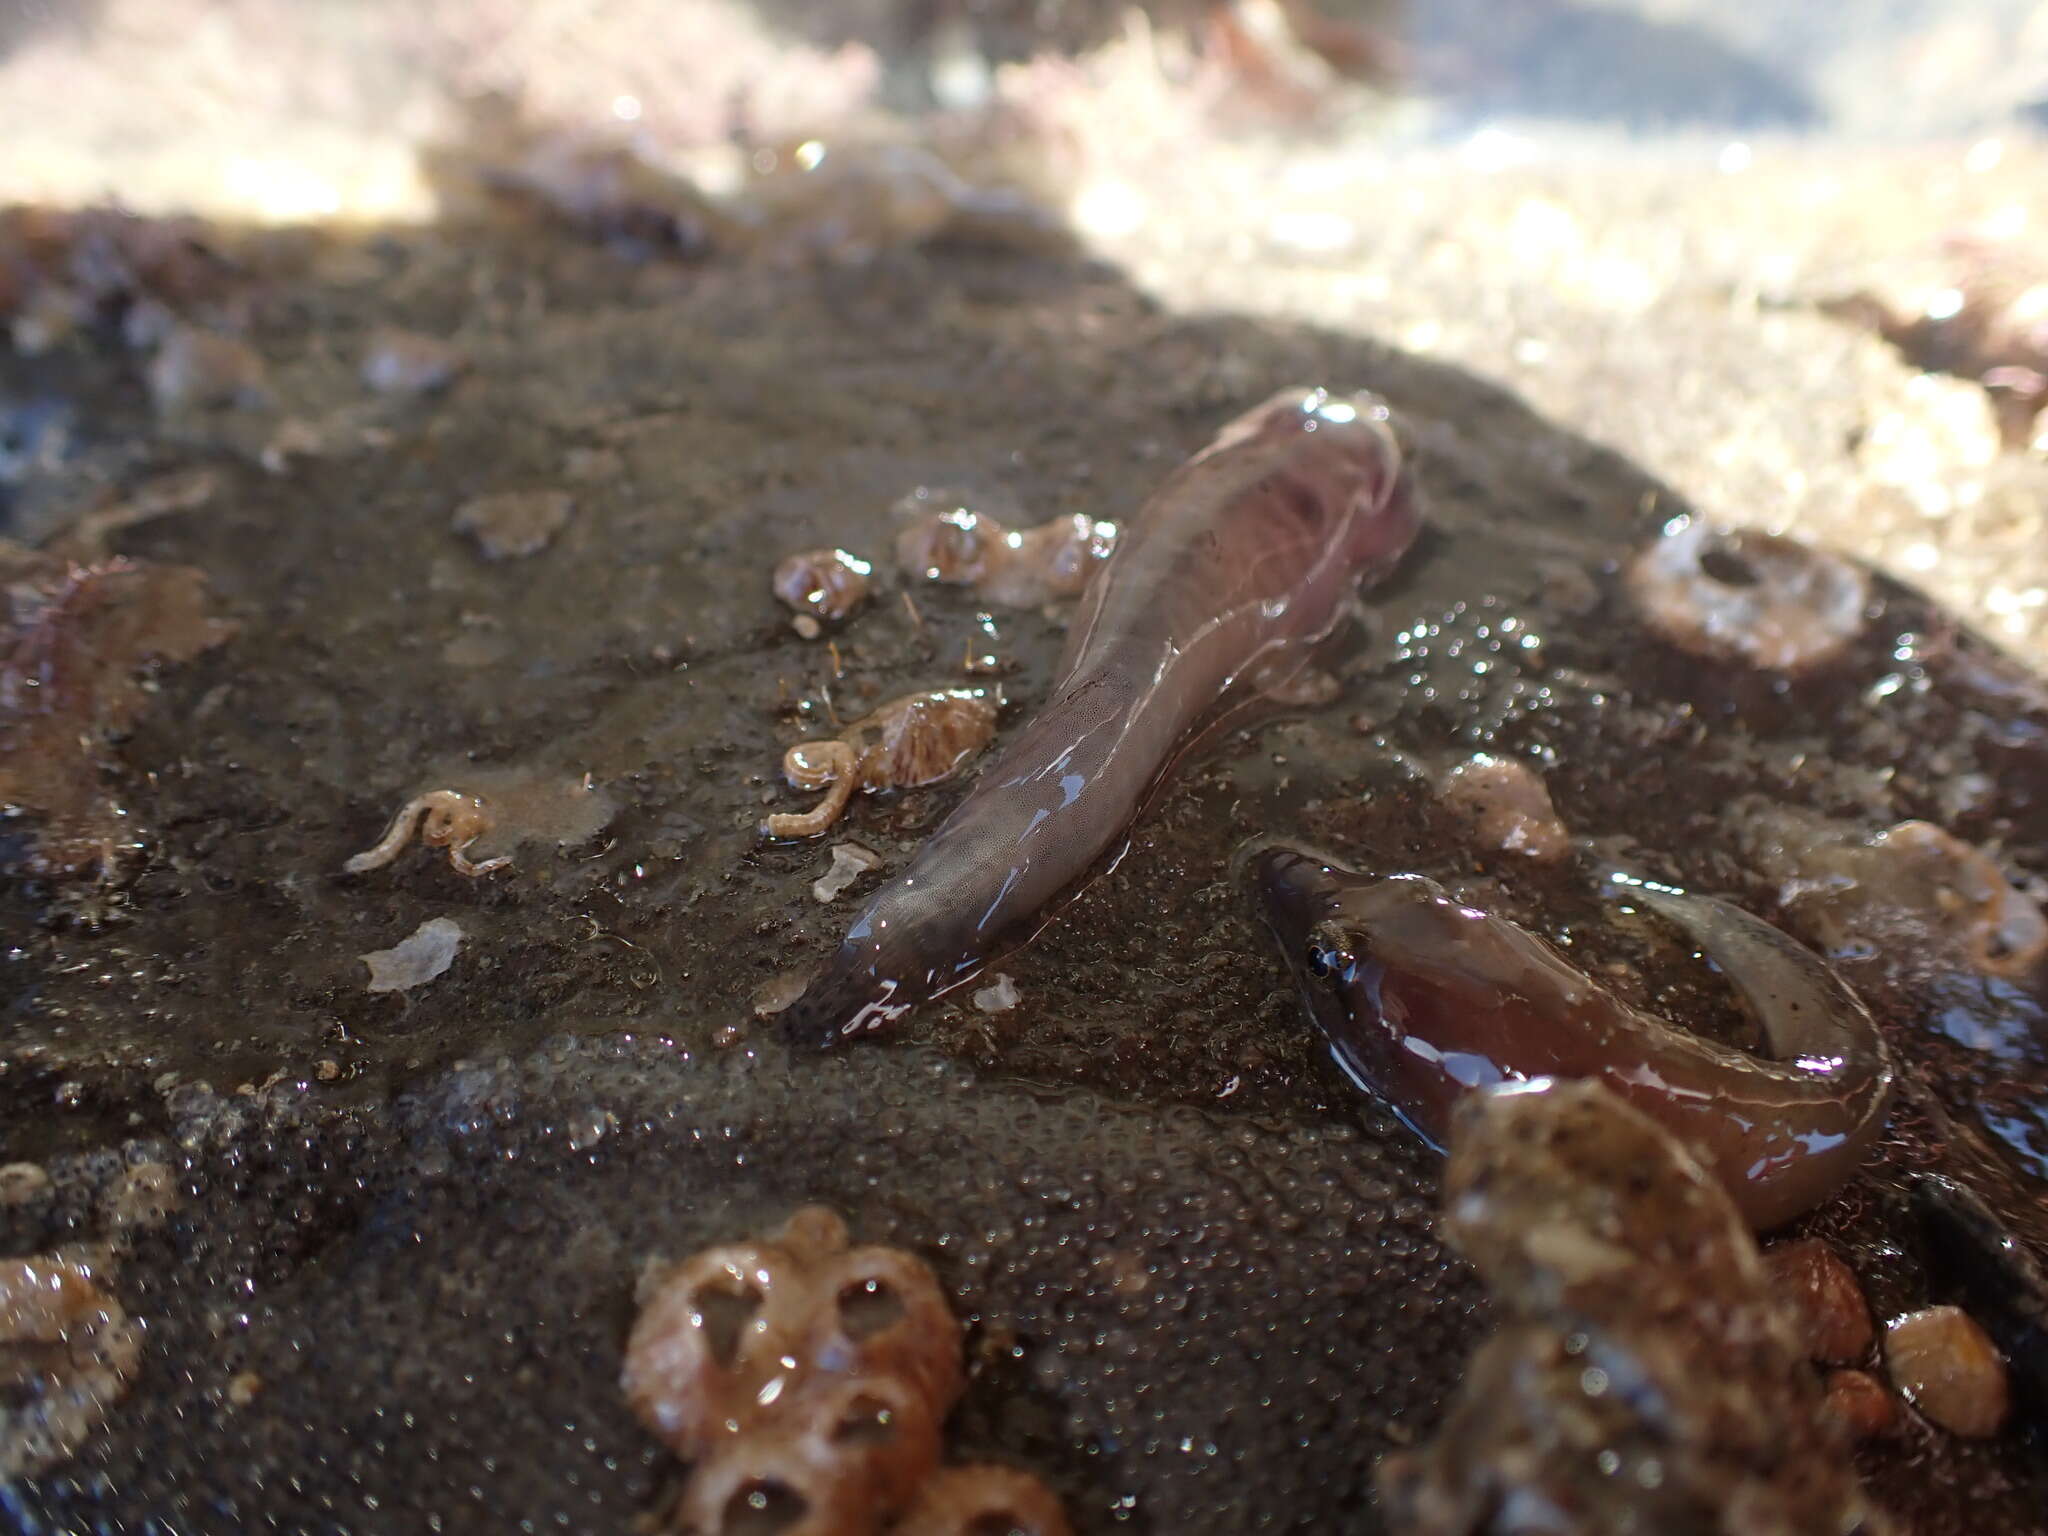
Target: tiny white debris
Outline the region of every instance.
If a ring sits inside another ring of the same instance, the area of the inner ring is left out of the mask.
[[[1000,1013],[1015,1007],[1021,999],[1021,995],[1009,975],[998,973],[990,986],[975,991],[972,996],[974,1008],[985,1013]]]
[[[1117,180],[1104,180],[1087,186],[1074,198],[1069,211],[1070,221],[1083,233],[1100,238],[1113,238],[1131,234],[1143,226],[1149,213],[1145,199],[1134,187]]]
[[[1356,224],[1345,215],[1325,210],[1279,212],[1269,221],[1268,238],[1276,244],[1309,254],[1326,255],[1347,251],[1355,245],[1358,235]]]
[[[1241,1086],[1241,1077],[1234,1074],[1216,1096],[1220,1099],[1232,1096]]]
[[[863,874],[880,866],[884,861],[879,854],[857,843],[837,844],[831,851],[832,865],[813,885],[812,894],[820,903],[831,903]]]
[[[435,918],[422,923],[411,935],[392,948],[360,955],[371,971],[367,989],[373,992],[404,991],[438,977],[450,968],[463,937],[463,931],[455,921],[447,918]]]

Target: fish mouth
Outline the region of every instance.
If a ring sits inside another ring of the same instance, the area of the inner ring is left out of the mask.
[[[1232,877],[1249,893],[1292,964],[1297,962],[1312,930],[1331,914],[1344,867],[1338,860],[1312,847],[1280,839],[1262,838],[1243,845],[1232,858]]]
[[[856,946],[844,946],[813,978],[802,994],[780,1015],[779,1028],[790,1046],[799,1050],[827,1050],[887,1029],[913,1008],[920,996],[898,979],[885,975],[878,957]]]

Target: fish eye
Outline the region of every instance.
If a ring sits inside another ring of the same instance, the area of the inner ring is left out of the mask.
[[[1347,979],[1355,970],[1356,960],[1354,955],[1328,935],[1313,935],[1307,944],[1306,963],[1311,974],[1320,979]]]

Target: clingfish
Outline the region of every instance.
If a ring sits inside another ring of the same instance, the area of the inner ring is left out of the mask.
[[[971,981],[1002,946],[1028,940],[1055,899],[1078,884],[1114,848],[1190,739],[1239,696],[1283,682],[1336,626],[1360,584],[1390,571],[1414,538],[1420,519],[1386,407],[1376,396],[1294,387],[1228,423],[1208,446],[1174,471],[1131,520],[1116,552],[1085,591],[1049,702],[988,769],[899,877],[878,889],[825,969],[784,1017],[792,1039],[822,1046],[884,1027],[923,1001]]]
[[[1713,898],[1617,877],[1609,892],[1674,924],[1723,968],[1756,1015],[1772,1060],[1710,1042],[1614,996],[1534,935],[1512,923],[1462,904],[1433,882],[1413,874],[1374,880],[1299,846],[1263,843],[1242,852],[1238,862],[1339,1065],[1435,1146],[1443,1147],[1454,1105],[1469,1089],[1546,1077],[1599,1080],[1697,1149],[1729,1189],[1744,1217],[1760,1230],[1776,1226],[1824,1201],[1853,1173],[1883,1122],[1895,1072],[1876,1025],[1860,1001],[1821,959],[1758,918]]]

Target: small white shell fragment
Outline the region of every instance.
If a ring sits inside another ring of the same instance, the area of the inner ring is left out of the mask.
[[[836,845],[831,849],[832,867],[812,885],[812,894],[820,903],[831,903],[864,873],[879,867],[884,862],[880,855],[858,843],[849,842]]]
[[[983,1013],[999,1013],[1014,1008],[1021,1000],[1021,995],[1011,978],[1007,974],[999,973],[990,986],[976,990],[972,995],[972,1001],[975,1008]]]
[[[361,954],[371,974],[366,989],[372,992],[404,991],[436,978],[448,970],[462,941],[463,931],[455,921],[444,917],[424,921],[413,933],[393,948]]]

